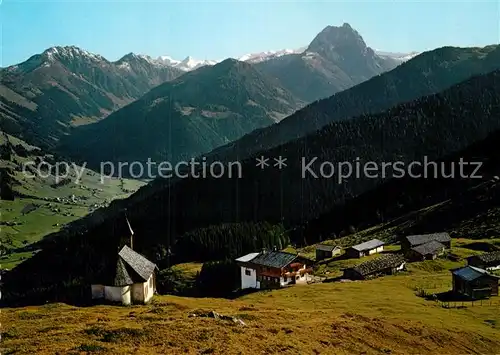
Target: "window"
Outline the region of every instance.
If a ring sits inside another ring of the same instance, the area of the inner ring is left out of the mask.
[[[286,276],[284,276],[284,282],[288,282],[288,277]]]
[[[251,270],[247,269],[245,269],[245,275],[247,276],[251,276]]]

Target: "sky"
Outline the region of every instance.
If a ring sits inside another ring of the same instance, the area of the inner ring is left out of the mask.
[[[100,54],[109,60],[116,60],[130,52],[153,56],[168,55],[176,59],[183,59],[189,55],[197,59],[223,59],[266,50],[293,49],[307,45],[327,25],[341,26],[346,21],[361,34],[368,46],[378,50],[398,52],[424,51],[447,45],[462,46],[482,46],[500,42],[500,0],[474,1],[362,1],[244,1],[172,1],[60,0],[56,1],[30,0],[0,0],[1,48],[0,67],[16,64],[54,45],[75,45],[91,52]]]

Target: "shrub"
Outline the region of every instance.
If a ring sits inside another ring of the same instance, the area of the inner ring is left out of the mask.
[[[225,260],[221,261],[209,262],[204,263],[197,280],[198,286],[200,293],[204,295],[221,296],[227,295],[238,288],[240,280],[240,272],[239,268],[233,260]]]

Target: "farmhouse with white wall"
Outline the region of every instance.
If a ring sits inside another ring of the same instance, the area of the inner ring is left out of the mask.
[[[241,273],[241,289],[251,288],[260,289],[268,289],[284,287],[288,285],[297,284],[307,284],[310,270],[307,265],[312,265],[310,261],[298,255],[279,251],[264,251],[260,253],[250,253],[235,260],[240,267]]]
[[[250,288],[260,289],[260,282],[257,281],[257,271],[254,265],[249,262],[260,254],[258,253],[251,253],[236,259],[237,264],[240,266],[241,278],[241,289],[245,289]]]

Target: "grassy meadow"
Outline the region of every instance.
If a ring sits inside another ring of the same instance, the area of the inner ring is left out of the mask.
[[[157,296],[151,304],[144,306],[99,306],[79,308],[63,304],[56,304],[18,309],[3,309],[2,314],[2,354],[81,354],[98,353],[121,354],[397,354],[492,354],[500,353],[500,299],[492,299],[493,305],[479,305],[448,309],[433,301],[427,301],[415,295],[414,286],[438,282],[444,290],[449,284],[449,273],[432,274],[421,271],[362,282],[327,283],[293,287],[281,290],[257,292],[234,300],[203,298],[187,298],[171,296]],[[241,318],[247,326],[236,325],[230,321],[188,316],[198,310],[214,311]]]

